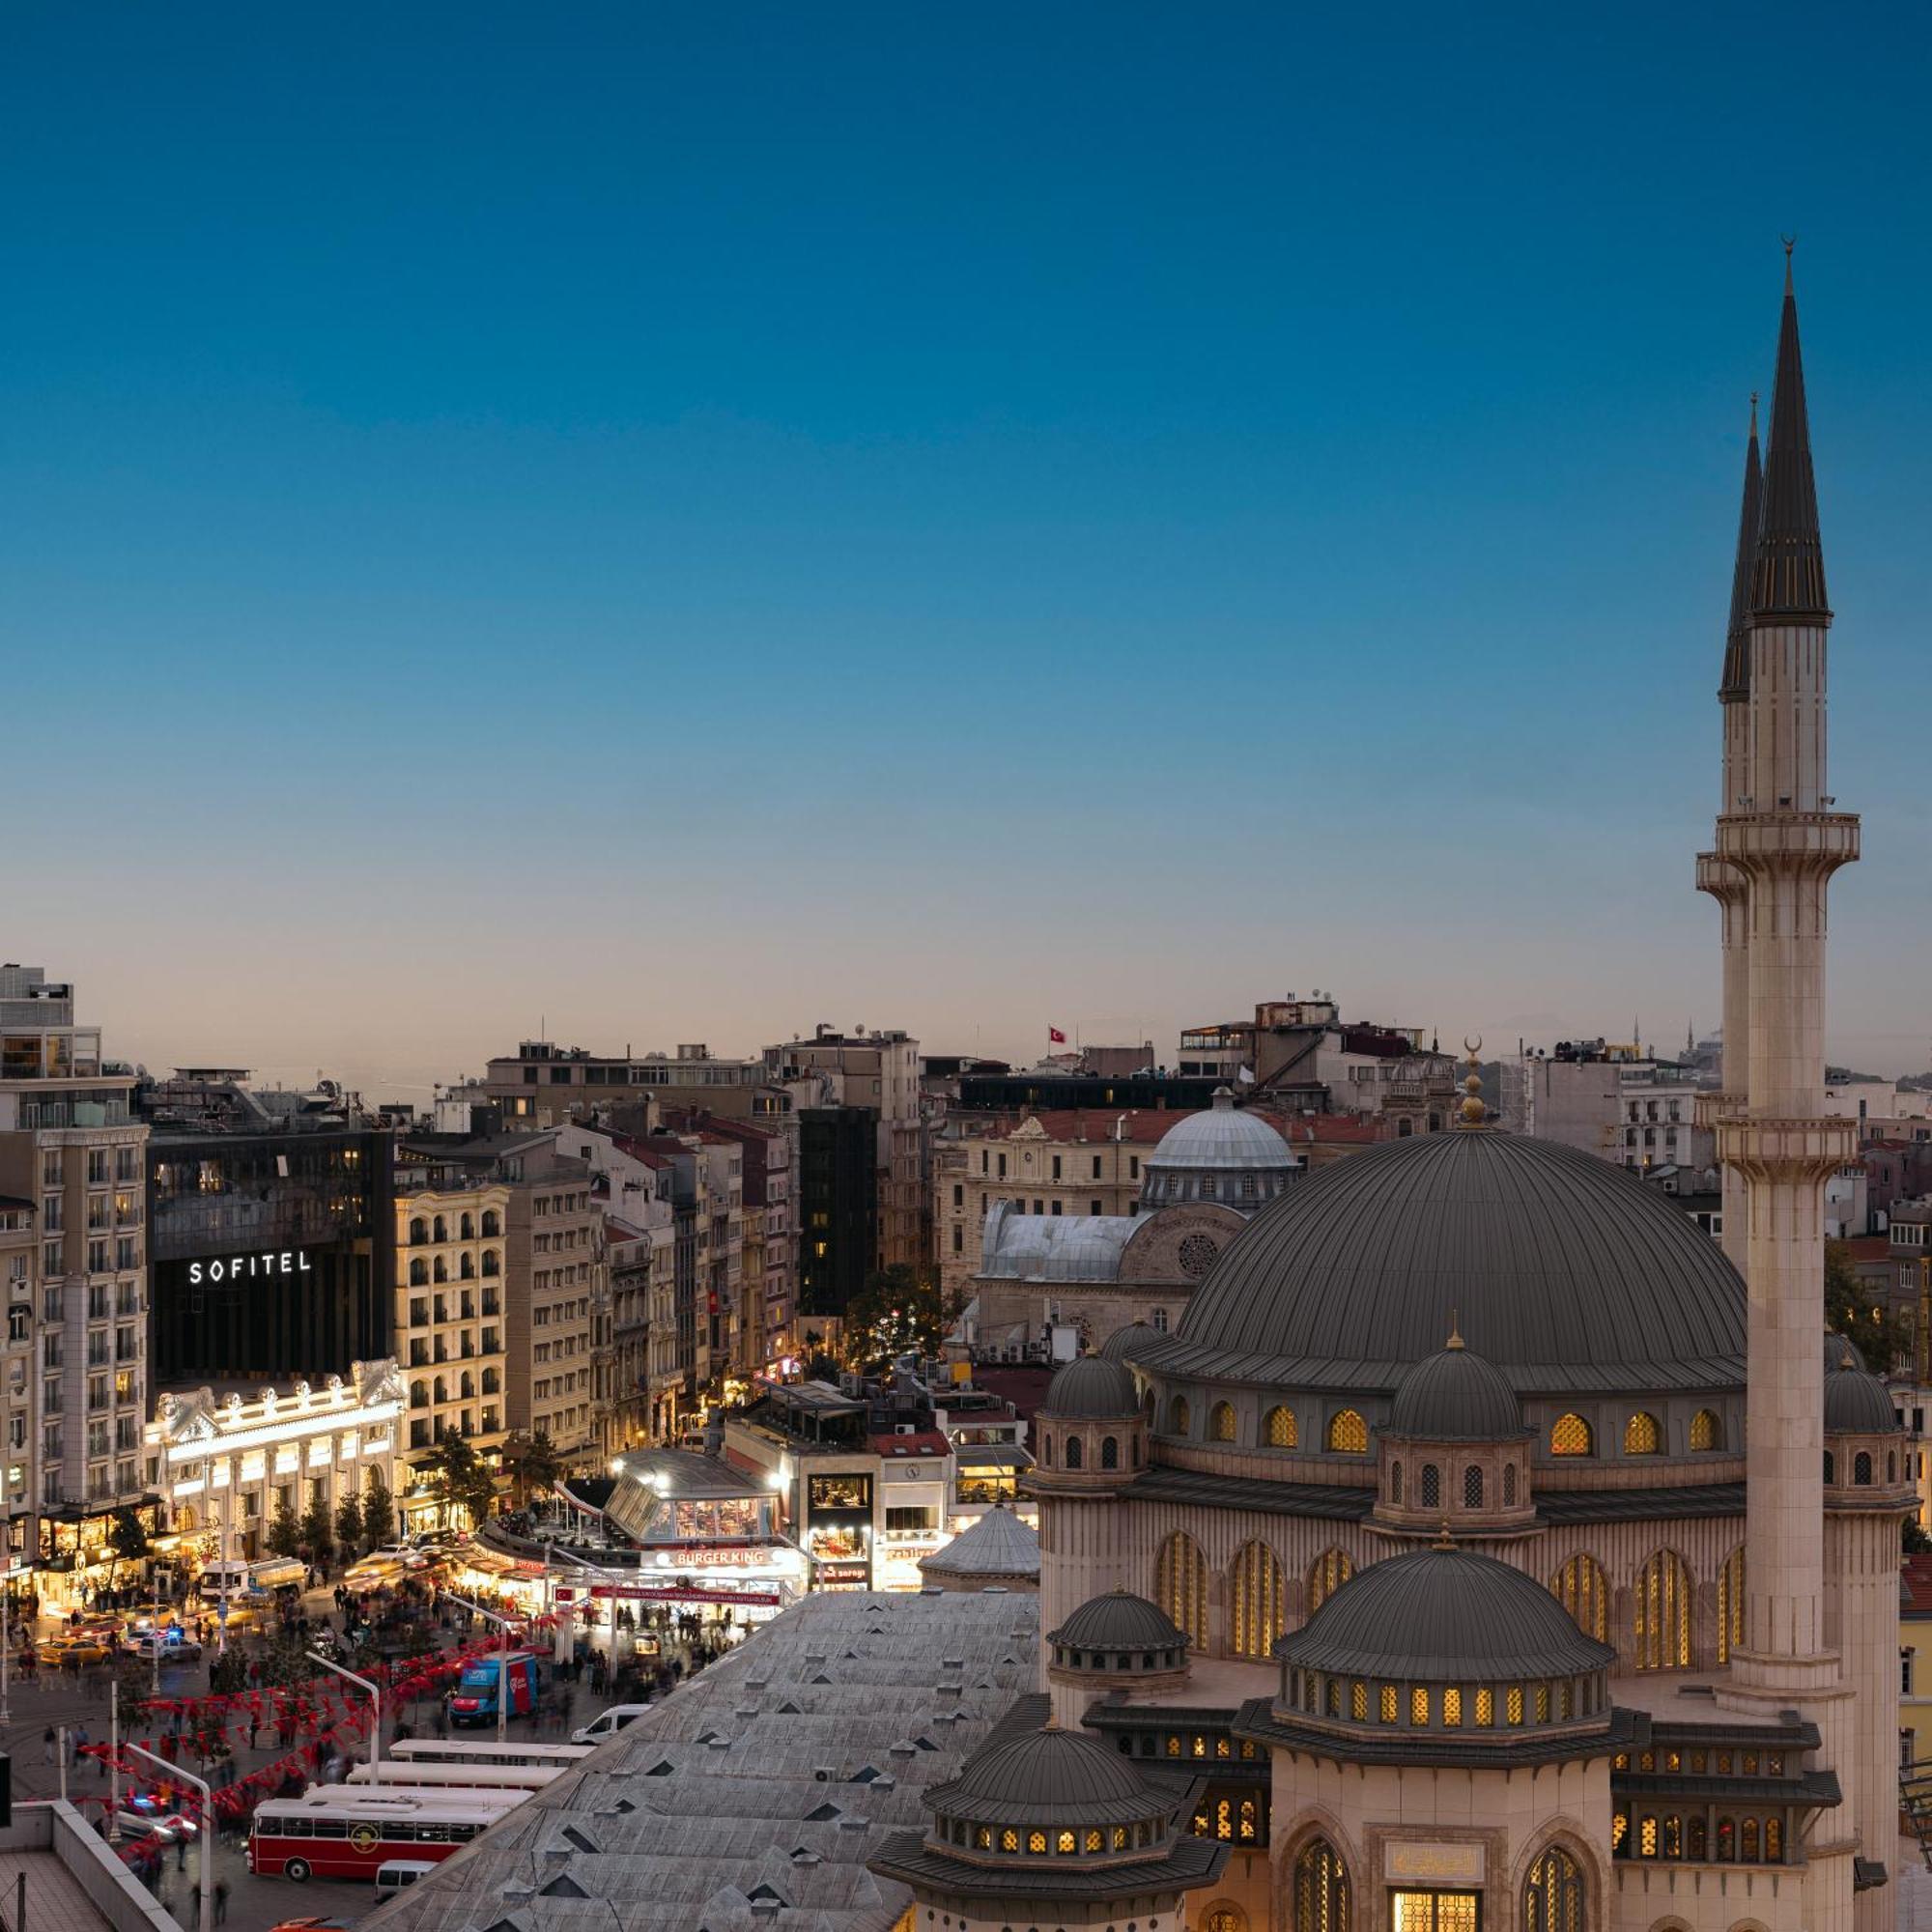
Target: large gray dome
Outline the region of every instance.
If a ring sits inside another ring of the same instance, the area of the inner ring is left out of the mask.
[[[1124,1364],[1096,1354],[1075,1359],[1057,1372],[1050,1382],[1040,1412],[1061,1419],[1123,1419],[1137,1416],[1141,1407],[1133,1377]]]
[[[1429,1548],[1371,1564],[1334,1591],[1304,1628],[1278,1642],[1277,1655],[1292,1664],[1325,1672],[1386,1679],[1464,1684],[1570,1676],[1603,1670],[1614,1660],[1615,1651],[1585,1636],[1553,1593],[1524,1572],[1492,1558],[1460,1549]]]
[[[1745,1285],[1718,1247],[1681,1209],[1608,1162],[1559,1145],[1484,1128],[1413,1136],[1370,1149],[1306,1177],[1246,1226],[1191,1298],[1174,1339],[1137,1350],[1138,1365],[1156,1374],[1364,1390],[1394,1387],[1409,1365],[1435,1352],[1453,1322],[1519,1392],[1741,1387],[1747,1351]]]
[[[1498,1370],[1484,1357],[1465,1347],[1459,1338],[1412,1367],[1397,1389],[1386,1427],[1390,1435],[1435,1441],[1502,1441],[1524,1434],[1519,1400]]]

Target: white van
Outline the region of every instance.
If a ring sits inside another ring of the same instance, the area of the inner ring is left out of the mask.
[[[196,1586],[196,1595],[202,1603],[213,1606],[224,1594],[233,1602],[252,1593],[252,1582],[249,1565],[243,1561],[233,1559],[225,1562],[217,1560],[203,1565]]]
[[[387,1861],[379,1866],[375,1881],[375,1896],[378,1903],[395,1896],[437,1867],[433,1861],[406,1860]]]
[[[648,1702],[620,1704],[609,1707],[590,1722],[574,1730],[572,1734],[573,1742],[579,1745],[596,1746],[608,1741],[652,1706]]]

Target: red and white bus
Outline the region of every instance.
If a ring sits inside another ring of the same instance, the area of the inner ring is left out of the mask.
[[[438,1861],[466,1844],[527,1798],[528,1792],[485,1790],[387,1792],[337,1785],[312,1790],[299,1798],[267,1800],[255,1811],[248,1843],[248,1868],[257,1875],[283,1876],[299,1883],[312,1877],[374,1880],[381,1865],[394,1859]]]

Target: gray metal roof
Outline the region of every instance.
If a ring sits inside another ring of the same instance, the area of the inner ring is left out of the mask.
[[[1001,1202],[988,1210],[980,1275],[993,1278],[1076,1282],[1110,1282],[1119,1279],[1122,1251],[1141,1224],[1134,1217],[1028,1214],[1016,1211],[1010,1203]]]
[[[1385,1427],[1389,1435],[1437,1441],[1499,1441],[1524,1434],[1520,1407],[1514,1391],[1492,1364],[1458,1340],[1416,1364],[1398,1387]]]
[[[1166,1613],[1149,1600],[1119,1588],[1078,1606],[1049,1637],[1048,1641],[1070,1648],[1114,1651],[1173,1650],[1186,1642]]]
[[[1557,1144],[1482,1128],[1410,1137],[1366,1150],[1299,1182],[1247,1224],[1190,1300],[1175,1338],[1136,1349],[1137,1365],[1157,1374],[1363,1391],[1393,1387],[1409,1365],[1435,1351],[1454,1322],[1520,1392],[1742,1387],[1746,1343],[1744,1284],[1718,1246],[1674,1206],[1612,1164]]]
[[[1037,1578],[1041,1565],[1037,1533],[1010,1509],[997,1504],[940,1549],[920,1559],[917,1566],[922,1574]]]
[[[1097,1351],[1102,1358],[1112,1361],[1131,1361],[1144,1342],[1156,1342],[1162,1339],[1161,1333],[1146,1321],[1138,1321],[1116,1331]]]
[[[1899,1425],[1891,1397],[1883,1381],[1861,1364],[1856,1367],[1843,1367],[1827,1374],[1824,1378],[1824,1425],[1828,1434],[1889,1435],[1898,1433]]]
[[[1222,1172],[1255,1172],[1292,1169],[1299,1165],[1279,1131],[1266,1118],[1236,1109],[1231,1093],[1224,1089],[1216,1093],[1210,1110],[1187,1116],[1168,1131],[1145,1160],[1146,1168]]]
[[[1139,1475],[1123,1492],[1130,1498],[1172,1502],[1196,1507],[1217,1507],[1341,1520],[1360,1520],[1373,1511],[1378,1496],[1373,1489],[1309,1484],[1284,1484],[1154,1466]]]
[[[1025,1595],[822,1593],[785,1612],[363,1922],[384,1932],[485,1932],[505,1921],[531,1932],[751,1932],[776,1924],[808,1932],[890,1932],[911,1902],[906,1887],[866,1869],[889,1832],[923,1824],[925,1793],[952,1778],[1036,1675],[1037,1600]],[[776,1920],[753,1909],[759,1898],[783,1902]]]
[[[1428,1548],[1370,1564],[1334,1591],[1302,1629],[1279,1640],[1274,1653],[1287,1663],[1308,1669],[1375,1678],[1464,1685],[1564,1677],[1604,1670],[1614,1661],[1615,1651],[1586,1636],[1553,1594],[1520,1569],[1461,1548]]]
[[[1068,1363],[1054,1375],[1040,1408],[1043,1413],[1060,1419],[1131,1419],[1140,1413],[1140,1399],[1131,1372],[1122,1363],[1098,1355],[1088,1355]]]
[[[1762,512],[1751,586],[1750,611],[1754,621],[1830,620],[1795,299],[1788,256],[1781,315],[1775,387],[1764,471]]]
[[[1131,1760],[1087,1734],[1049,1726],[992,1743],[974,1755],[958,1778],[930,1792],[930,1807],[945,1815],[994,1824],[1074,1825],[1124,1823],[1166,1816],[1171,1802],[1166,1794],[1152,1791],[1141,1778]]]

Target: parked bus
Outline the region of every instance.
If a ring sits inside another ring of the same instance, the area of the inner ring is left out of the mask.
[[[563,1770],[591,1754],[591,1747],[573,1744],[538,1744],[514,1741],[454,1740],[410,1738],[392,1744],[384,1760],[430,1764],[554,1767]]]
[[[434,1763],[417,1760],[384,1759],[376,1775],[366,1763],[357,1764],[348,1772],[343,1783],[352,1787],[409,1790],[469,1789],[533,1792],[559,1776],[562,1766],[519,1766]]]
[[[255,1811],[248,1841],[248,1867],[257,1875],[283,1876],[299,1883],[313,1877],[374,1880],[380,1867],[392,1860],[438,1861],[468,1842],[530,1796],[525,1791],[378,1792],[363,1787],[332,1786],[310,1791],[299,1798],[266,1800]]]

